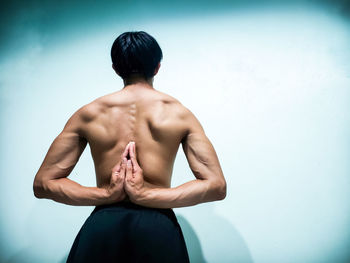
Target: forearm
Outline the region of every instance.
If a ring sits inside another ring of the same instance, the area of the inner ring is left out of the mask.
[[[138,198],[137,203],[144,206],[158,208],[170,208],[183,207],[195,205],[201,203],[214,201],[223,199],[225,194],[223,194],[226,190],[219,186],[214,184],[208,180],[195,179],[174,188],[150,188],[146,189],[142,195]]]
[[[54,201],[70,205],[81,206],[95,206],[109,203],[110,202],[108,193],[107,189],[95,187],[86,187],[79,184],[67,178],[61,178],[49,180],[43,183],[34,184],[34,192],[36,197],[41,198],[45,198],[54,200]]]

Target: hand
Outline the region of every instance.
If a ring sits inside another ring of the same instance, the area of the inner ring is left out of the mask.
[[[122,164],[122,160],[128,156],[130,142],[126,147],[124,151],[121,156],[121,160],[112,168],[112,173],[109,186],[107,189],[108,200],[110,200],[110,202],[117,202],[125,199],[126,195],[126,193],[124,189],[124,184],[126,172],[126,166]]]
[[[124,189],[127,194],[132,202],[137,203],[142,199],[142,197],[145,193],[147,188],[146,187],[143,176],[143,171],[139,165],[137,161],[136,155],[135,142],[131,142],[130,141],[128,150],[130,158],[128,161],[126,157],[123,158],[123,165],[125,166],[126,164],[126,171],[124,183]]]

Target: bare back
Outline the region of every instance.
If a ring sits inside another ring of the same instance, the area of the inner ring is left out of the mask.
[[[144,178],[145,182],[156,186],[167,187],[171,187],[171,179],[174,161],[180,144],[188,129],[187,125],[184,121],[184,106],[174,98],[161,92],[148,88],[142,87],[130,86],[119,91],[99,98],[88,104],[90,114],[87,118],[87,123],[85,131],[85,137],[89,143],[95,167],[97,186],[102,187],[109,185],[111,172],[112,167],[119,161],[122,153],[129,141],[135,141],[138,154],[138,161],[143,170]]]

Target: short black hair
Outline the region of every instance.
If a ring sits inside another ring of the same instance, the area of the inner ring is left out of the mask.
[[[132,31],[128,32],[124,32],[115,39],[111,49],[111,54],[112,62],[115,68],[123,79],[128,78],[130,74],[137,73],[143,75],[146,79],[150,78],[154,76],[154,72],[163,57],[162,51],[158,43],[152,36],[147,33],[143,31]]]

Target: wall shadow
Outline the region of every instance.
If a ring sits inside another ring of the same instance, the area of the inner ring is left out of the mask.
[[[68,256],[69,252],[63,257],[62,258],[58,263],[66,263]]]
[[[35,248],[28,246],[29,247],[24,247],[19,250],[14,254],[7,260],[3,261],[0,261],[0,262],[9,263],[30,263],[37,262],[39,263],[44,261],[44,260],[38,256],[35,250]]]
[[[204,262],[202,263],[208,262],[204,259],[203,252],[201,246],[200,241],[196,233],[187,219],[181,215],[176,215],[177,218],[182,230],[185,240],[190,260],[190,262]]]
[[[180,214],[175,214],[181,227],[184,235],[190,258],[191,263],[210,262],[208,263],[222,262],[220,263],[229,262],[250,263],[254,263],[251,253],[247,245],[239,231],[226,219],[216,214],[214,210],[215,204],[209,203],[204,203],[206,204],[197,205],[191,215],[186,218]],[[200,233],[196,233],[195,229],[200,229]]]

